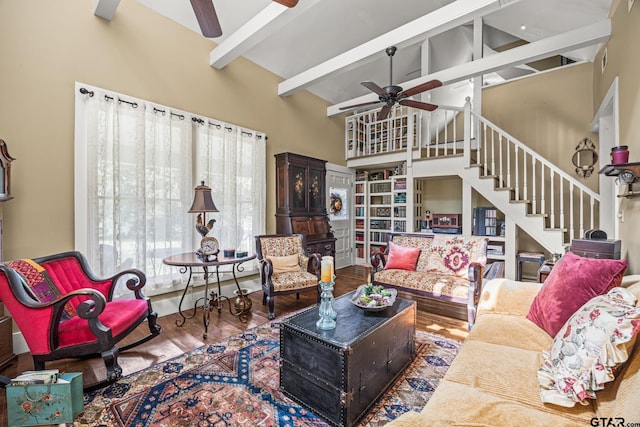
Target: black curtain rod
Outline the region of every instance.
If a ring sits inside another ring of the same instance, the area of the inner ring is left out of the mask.
[[[89,95],[89,97],[94,97],[94,91],[91,91],[83,87],[82,86],[79,90],[80,93],[84,95]],[[138,104],[135,102],[128,101],[118,98],[118,102],[121,103],[123,102],[129,104],[134,108],[138,108]],[[192,116],[192,121],[203,125],[206,121],[196,116]],[[184,115],[171,112],[170,114],[179,118],[182,120],[186,119]],[[214,126],[219,129],[223,126],[222,125],[208,121],[208,125]],[[154,112],[160,112],[164,115],[166,111],[154,107]],[[242,134],[249,136],[253,136],[253,133],[245,131],[242,131]],[[107,95],[105,95],[105,100],[114,100],[114,98]],[[225,126],[225,129],[230,132],[233,130],[233,127]],[[255,135],[258,139],[262,139],[262,135]]]
[[[138,103],[136,102],[134,102],[123,100],[119,98],[117,99],[118,103],[126,103],[130,105],[134,108],[136,108],[138,107]],[[114,98],[110,96],[106,95],[105,96],[105,100],[114,100]]]
[[[180,118],[182,120],[186,119],[184,115],[171,112],[170,111],[170,115],[173,116]],[[166,110],[159,109],[155,107],[153,108],[154,112],[159,112],[163,114],[164,115],[166,114]]]

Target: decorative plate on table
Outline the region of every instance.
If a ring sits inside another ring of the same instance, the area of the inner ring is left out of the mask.
[[[380,311],[394,304],[398,290],[391,288],[386,289],[378,285],[360,285],[350,299],[350,302],[366,311]]]

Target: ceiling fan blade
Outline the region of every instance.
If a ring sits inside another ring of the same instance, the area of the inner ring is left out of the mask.
[[[370,101],[372,102],[367,102],[343,107],[339,107],[339,110],[343,110],[356,108],[360,107],[374,105],[380,103],[384,101]]]
[[[292,8],[296,6],[298,2],[298,0],[272,0],[287,7]]]
[[[382,108],[378,113],[377,119],[378,121],[383,120],[387,118],[391,110],[392,105],[386,104],[386,105],[382,107]]]
[[[434,104],[426,103],[418,101],[404,99],[397,102],[401,105],[402,105],[414,108],[416,108],[429,111],[433,111],[438,108],[438,106]]]
[[[420,93],[442,86],[442,82],[438,80],[432,80],[414,87],[403,91],[400,95],[404,97],[409,97],[414,95]]]
[[[209,38],[214,38],[222,35],[222,31],[212,0],[190,0],[193,9],[199,25],[201,29],[203,36]]]
[[[365,81],[360,83],[367,88],[382,97],[387,98],[388,96],[387,92],[385,90],[375,83],[371,81]]]

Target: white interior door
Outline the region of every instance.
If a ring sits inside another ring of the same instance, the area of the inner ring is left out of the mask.
[[[618,78],[616,77],[611,85],[600,106],[592,123],[592,131],[597,131],[599,135],[599,169],[600,169],[611,162],[609,155],[612,147],[619,145],[619,135]],[[609,239],[619,239],[619,218],[621,206],[621,199],[616,196],[618,191],[616,180],[603,174],[599,174],[599,181],[600,204],[599,221],[599,228],[607,233]]]
[[[353,203],[354,199],[353,194],[355,171],[343,166],[327,163],[326,187],[327,189],[327,203],[326,203],[330,225],[336,239],[336,252],[334,261],[336,269],[352,265],[354,261],[354,231],[353,222],[354,208]]]

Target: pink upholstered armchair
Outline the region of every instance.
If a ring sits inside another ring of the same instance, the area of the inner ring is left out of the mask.
[[[146,281],[146,275],[138,269],[124,270],[110,278],[100,279],[92,273],[84,256],[78,252],[68,252],[35,259],[11,261],[0,265],[0,298],[20,329],[33,357],[35,370],[45,369],[45,362],[65,358],[78,358],[101,354],[107,370],[107,382],[113,382],[120,378],[122,370],[117,361],[119,351],[123,351],[147,341],[160,333],[161,327],[156,324],[157,314],[153,311],[149,299],[141,293]],[[116,345],[146,319],[151,333],[137,341],[120,348]],[[117,284],[126,280],[126,286],[136,298],[113,300],[113,293]]]

